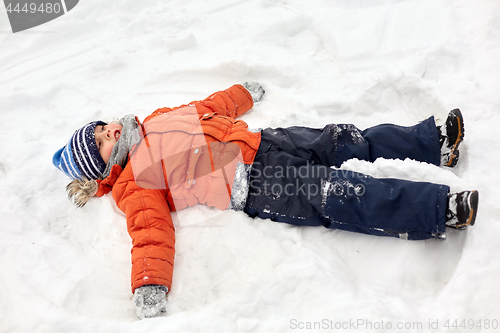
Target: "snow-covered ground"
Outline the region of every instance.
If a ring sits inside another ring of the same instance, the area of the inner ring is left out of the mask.
[[[425,331],[444,331],[447,320],[460,331],[470,331],[459,326],[481,323],[483,332],[493,331],[494,320],[500,320],[500,207],[498,203],[500,120],[500,4],[497,0],[264,0],[250,1],[234,0],[110,1],[82,0],[73,10],[52,22],[12,35],[4,6],[0,12],[0,332],[271,332],[306,331],[330,331],[343,326],[345,331],[395,331],[400,328],[421,328]],[[466,134],[458,167],[452,170],[410,161],[379,160],[372,164],[353,160],[342,166],[379,177],[393,177],[450,184],[452,190],[479,189],[480,207],[476,225],[465,232],[449,232],[447,241],[405,241],[316,228],[301,228],[248,217],[240,212],[226,211],[205,220],[209,210],[201,206],[189,209],[190,219],[178,217],[174,282],[168,298],[168,317],[138,321],[135,315],[130,286],[130,242],[123,214],[117,209],[110,195],[92,200],[84,209],[78,209],[66,198],[65,185],[70,181],[51,164],[52,156],[78,127],[94,119],[110,120],[132,112],[142,119],[157,108],[183,104],[244,81],[258,81],[266,88],[266,97],[242,118],[253,128],[301,125],[320,127],[327,123],[353,123],[362,128],[385,122],[409,125],[433,115],[443,120],[451,108],[460,107],[465,116]]]

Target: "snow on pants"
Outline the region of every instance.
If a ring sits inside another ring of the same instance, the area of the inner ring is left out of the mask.
[[[298,127],[268,129],[262,130],[262,140],[251,170],[249,194],[244,211],[249,215],[302,226],[319,226],[381,236],[391,236],[415,240],[434,237],[445,232],[448,186],[424,182],[414,182],[396,179],[377,179],[360,173],[337,169],[343,162],[351,158],[373,161],[380,157],[390,159],[412,159],[440,166],[440,153],[439,136],[433,117],[411,127],[405,127],[389,124],[380,125],[361,131],[352,125],[340,124],[330,124],[321,129]]]

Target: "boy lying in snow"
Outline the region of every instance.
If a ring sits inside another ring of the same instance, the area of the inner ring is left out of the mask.
[[[316,226],[415,240],[431,238],[445,239],[445,227],[461,229],[474,224],[478,202],[477,190],[451,194],[447,185],[391,179],[378,179],[358,173],[335,169],[351,157],[373,162],[378,158],[412,159],[437,165],[455,167],[459,156],[458,149],[465,133],[461,112],[457,109],[450,112],[444,125],[436,126],[433,117],[411,127],[384,124],[361,131],[352,125],[328,125],[321,129],[294,127],[251,131],[245,122],[234,119],[250,109],[265,93],[259,83],[244,83],[216,93],[203,100],[172,109],[162,108],[155,111],[142,122],[132,115],[127,115],[117,123],[91,122],[75,132],[66,146],[55,153],[52,163],[74,180],[67,187],[70,196],[80,208],[93,196],[101,196],[111,191],[118,207],[126,214],[128,231],[132,239],[132,290],[139,318],[158,316],[166,312],[166,294],[171,288],[173,269],[175,231],[170,213],[199,203],[222,209],[242,210],[249,215],[297,225]]]

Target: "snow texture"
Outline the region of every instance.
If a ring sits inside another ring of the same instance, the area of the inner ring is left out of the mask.
[[[500,111],[500,2],[493,0],[267,0],[245,1],[236,0],[108,1],[84,0],[64,16],[26,31],[12,34],[4,7],[0,8],[0,332],[297,332],[293,324],[330,320],[341,323],[357,319],[375,323],[422,323],[422,331],[445,332],[445,320],[500,320],[500,240],[499,171]],[[448,184],[453,192],[476,188],[481,193],[476,225],[464,231],[449,230],[446,241],[407,241],[395,238],[380,238],[316,227],[304,228],[247,217],[243,212],[225,211],[209,219],[210,208],[196,206],[185,211],[201,222],[177,227],[174,277],[165,317],[138,320],[130,288],[130,243],[124,214],[119,211],[109,193],[79,209],[66,199],[65,186],[70,180],[51,164],[52,154],[66,143],[76,129],[95,119],[110,120],[134,113],[142,120],[159,107],[174,107],[204,98],[234,83],[259,82],[266,91],[265,97],[241,118],[252,127],[306,126],[322,128],[329,123],[352,124],[361,129],[384,122],[410,126],[433,115],[443,124],[449,110],[459,107],[464,115],[466,132],[457,167],[451,170],[409,160],[347,161],[341,168],[380,177],[391,177]],[[440,329],[429,329],[429,323],[438,320]]]

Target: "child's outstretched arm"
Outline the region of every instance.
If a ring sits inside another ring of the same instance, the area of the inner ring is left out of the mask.
[[[254,82],[250,83],[246,82],[243,84],[237,84],[227,89],[215,93],[203,100],[199,101],[195,101],[188,104],[196,107],[198,114],[202,114],[215,112],[217,114],[230,117],[235,118],[243,114],[252,108],[255,102],[259,101],[263,96],[265,92],[260,84]],[[151,117],[184,107],[188,105],[183,105],[175,108],[159,108],[144,120],[147,121]]]
[[[149,189],[138,186],[136,182],[131,180],[134,176],[130,162],[122,172],[121,176],[113,186],[113,196],[118,206],[126,215],[128,232],[132,239],[132,264],[131,285],[138,318],[150,317],[164,315],[166,311],[166,294],[171,288],[175,250],[175,232],[170,210],[166,200],[167,190],[163,189]]]

